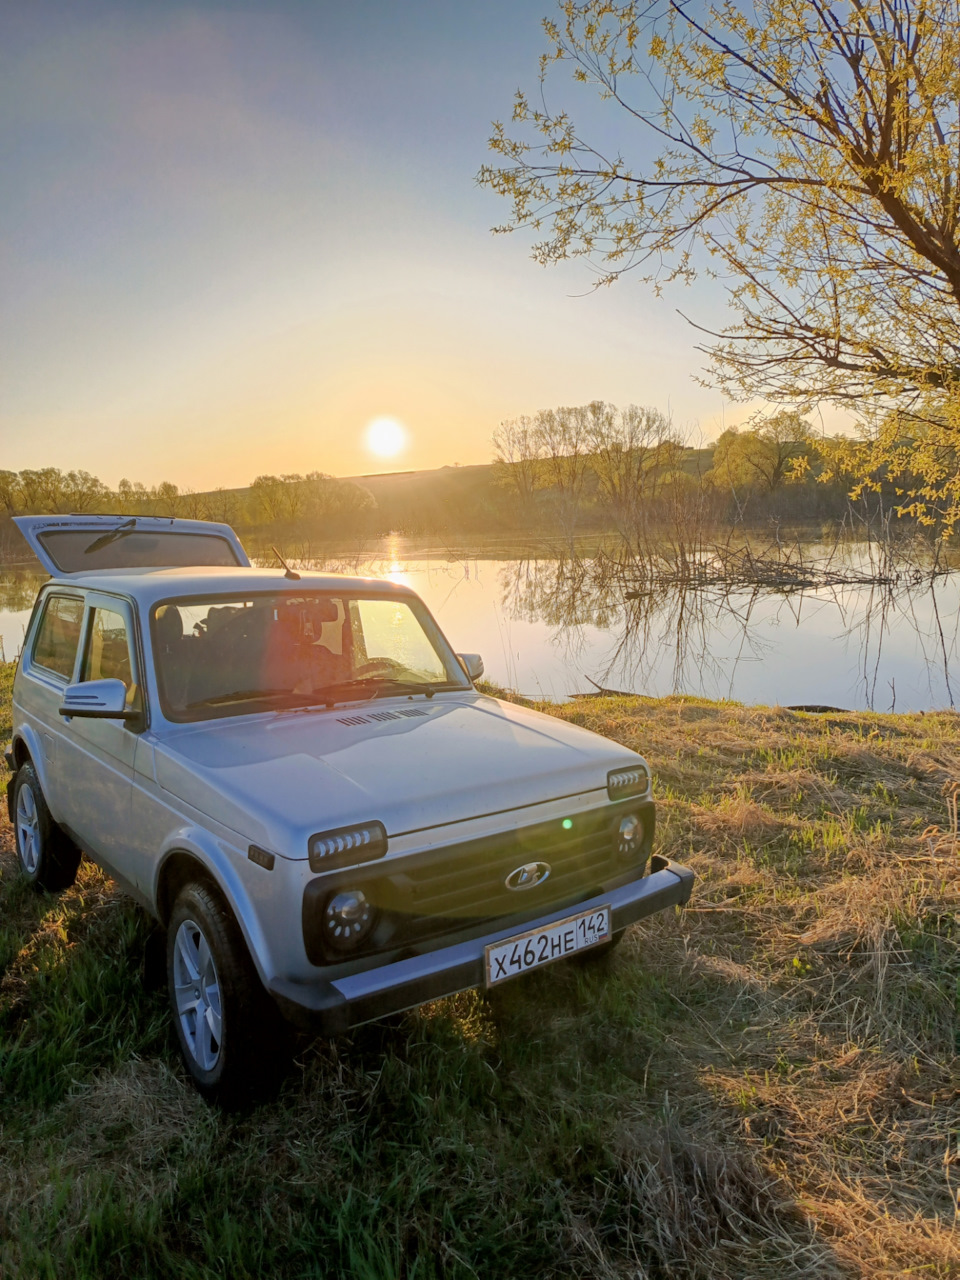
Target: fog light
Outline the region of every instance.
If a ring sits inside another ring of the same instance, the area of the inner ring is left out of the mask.
[[[622,860],[634,860],[639,853],[643,844],[644,828],[640,816],[636,814],[627,814],[620,819],[616,834],[617,850],[618,854]]]
[[[336,949],[345,951],[355,949],[369,936],[374,924],[374,908],[360,889],[340,890],[328,900],[324,910],[324,936],[328,943]]]

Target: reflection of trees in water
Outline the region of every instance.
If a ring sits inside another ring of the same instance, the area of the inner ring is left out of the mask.
[[[31,609],[40,587],[47,579],[49,575],[40,571],[11,569],[5,569],[0,575],[0,609],[12,612],[17,612]]]
[[[928,688],[927,705],[954,705],[951,675],[960,660],[960,574],[956,570],[956,556],[915,537],[865,540],[859,531],[816,545],[776,532],[772,541],[753,540],[752,563],[808,572],[822,569],[816,588],[797,581],[757,584],[712,581],[696,566],[717,561],[716,548],[685,559],[661,541],[652,557],[627,554],[618,540],[586,540],[569,551],[552,544],[540,555],[503,561],[503,556],[522,549],[497,547],[492,558],[501,560],[498,582],[503,613],[518,621],[548,625],[571,663],[568,692],[584,691],[587,681],[612,689],[647,691],[656,688],[734,697],[749,688],[748,665],[776,658],[775,644],[765,637],[772,627],[802,629],[811,622],[811,611],[830,611],[832,635],[856,650],[856,698],[860,705],[894,708],[899,692],[881,678],[881,660],[906,630],[915,639]],[[397,537],[351,553],[339,548],[309,566],[330,571],[379,576],[408,571],[411,559],[422,568],[423,546]],[[470,575],[475,554],[431,547],[430,571],[449,576],[453,591]],[[737,567],[744,563],[740,543],[718,550],[735,554]],[[593,629],[608,636],[609,646],[599,653]],[[822,701],[822,691],[812,686],[807,699]],[[690,570],[677,581],[678,565]]]
[[[812,610],[830,610],[834,637],[846,640],[857,652],[857,692],[864,705],[886,709],[903,703],[903,692],[882,677],[882,659],[907,631],[915,642],[929,705],[955,705],[952,678],[960,666],[960,572],[943,573],[947,557],[930,559],[929,548],[911,549],[908,558],[927,565],[940,577],[904,574],[902,553],[892,562],[890,547],[861,543],[826,548],[825,563],[875,569],[888,583],[774,590],[766,586],[657,582],[651,574],[641,583],[636,557],[623,556],[614,543],[586,544],[575,553],[547,550],[545,557],[501,561],[498,582],[503,613],[521,622],[547,624],[571,660],[568,692],[585,691],[585,680],[607,688],[643,691],[657,688],[735,697],[749,666],[774,655],[774,645],[765,638],[770,626],[804,629]],[[365,548],[351,554],[340,549],[310,567],[355,574],[382,576],[405,570],[421,549],[400,539],[378,547],[379,555]],[[5,569],[0,575],[0,612],[27,613],[47,575],[32,569]],[[449,577],[451,592],[473,574],[473,554],[463,559],[450,549],[429,563],[432,572]],[[6,658],[15,657],[22,637],[19,626],[7,634]],[[598,652],[594,629],[609,638],[606,649]],[[812,687],[808,700],[818,700],[819,691]],[[573,664],[591,674],[580,678]]]
[[[939,678],[951,709],[955,705],[950,668],[957,662],[960,643],[960,614],[957,598],[960,574],[947,577],[931,578],[925,583],[899,590],[877,586],[859,593],[855,612],[838,603],[845,626],[844,634],[859,641],[861,657],[859,675],[868,707],[875,708],[878,697],[893,710],[896,704],[895,680],[890,680],[888,705],[883,687],[878,690],[880,663],[885,639],[898,627],[908,627],[915,636],[921,651],[930,701],[937,704],[936,684]]]
[[[613,677],[639,688],[669,659],[674,690],[702,687],[706,673],[718,680],[724,677],[722,665],[713,658],[710,642],[722,618],[733,618],[741,634],[741,654],[757,661],[771,647],[749,630],[753,602],[733,599],[736,593],[709,588],[655,586],[632,598],[625,598],[623,581],[616,562],[604,555],[593,559],[563,558],[548,561],[528,560],[509,563],[500,571],[501,603],[510,617],[529,622],[543,622],[552,628],[572,656],[582,655],[587,647],[586,626],[611,633],[614,643],[598,666],[597,683],[605,687]]]
[[[49,575],[42,572],[28,569],[5,569],[0,574],[0,613],[25,614],[32,608],[38,591]],[[0,634],[0,661],[13,661],[18,658],[26,630],[26,617],[23,622],[5,626],[5,634]]]
[[[941,685],[952,708],[951,670],[960,650],[960,618],[957,607],[959,575],[922,576],[903,585],[880,584],[781,589],[690,583],[655,583],[640,592],[627,588],[622,561],[604,554],[591,558],[563,557],[547,560],[521,560],[507,564],[499,571],[502,608],[516,620],[547,623],[572,659],[582,658],[588,648],[587,627],[609,633],[613,644],[595,664],[595,686],[637,692],[651,687],[655,674],[669,672],[672,691],[702,692],[719,688],[732,698],[740,665],[764,660],[775,648],[756,628],[758,613],[767,625],[800,627],[811,607],[836,613],[836,638],[847,638],[858,646],[857,681],[867,705],[896,706],[896,686],[878,687],[882,654],[893,630],[911,629],[922,655],[931,704],[942,701]]]

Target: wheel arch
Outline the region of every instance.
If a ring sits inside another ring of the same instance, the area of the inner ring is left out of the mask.
[[[192,882],[200,882],[208,884],[216,890],[221,897],[225,897],[221,887],[206,865],[192,853],[183,849],[174,849],[167,854],[160,868],[156,888],[155,900],[157,916],[161,924],[165,926],[168,921],[178,894],[185,885]]]
[[[255,968],[264,984],[272,977],[273,961],[271,949],[249,896],[232,859],[215,842],[201,838],[207,833],[198,833],[192,838],[184,838],[185,833],[180,833],[180,838],[172,842],[159,864],[153,896],[154,910],[161,924],[166,927],[178,894],[188,883],[199,882],[208,885],[218,894],[236,922]]]
[[[38,734],[29,725],[19,726],[15,732],[9,749],[13,762],[13,770],[7,784],[7,808],[11,824],[14,820],[13,794],[17,776],[23,765],[29,764],[33,767],[45,800],[49,809],[49,793],[46,760]]]
[[[33,763],[33,758],[30,750],[22,735],[17,735],[13,740],[11,747],[11,752],[14,764],[14,771],[18,770],[25,763],[29,762]]]
[[[40,736],[32,724],[21,724],[14,732],[10,748],[16,771],[25,763],[32,763],[46,797],[48,795],[47,778],[47,761]]]

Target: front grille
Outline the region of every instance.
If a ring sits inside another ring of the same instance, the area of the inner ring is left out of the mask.
[[[441,863],[414,868],[402,877],[391,877],[384,885],[384,907],[399,909],[412,916],[475,919],[501,916],[528,908],[539,911],[602,882],[614,871],[616,858],[608,814],[601,823],[592,823],[594,830],[574,833],[556,829],[534,835],[522,831],[472,846],[450,849]],[[551,867],[548,878],[531,889],[516,891],[506,889],[505,878],[526,862],[543,861]]]
[[[533,918],[601,892],[605,883],[631,873],[640,874],[653,841],[654,805],[627,801],[572,816],[568,830],[560,819],[400,859],[392,863],[345,869],[310,884],[304,904],[304,927],[309,953],[316,964],[310,940],[320,941],[312,925],[313,914],[340,885],[360,888],[378,912],[378,923],[360,954],[368,955],[411,945],[479,923],[491,925],[498,920]],[[639,811],[645,828],[641,854],[632,867],[618,859],[615,834],[623,812]],[[530,862],[549,863],[550,875],[531,889],[508,890],[505,882],[510,873]]]

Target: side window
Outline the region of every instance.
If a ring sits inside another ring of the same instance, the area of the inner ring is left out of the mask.
[[[127,688],[129,694],[133,686],[133,677],[127,623],[122,615],[112,610],[97,607],[92,610],[87,642],[80,679],[86,681],[111,678],[121,680]]]
[[[72,676],[80,635],[83,612],[83,602],[80,598],[53,595],[48,598],[38,630],[32,656],[33,663],[68,679]]]

